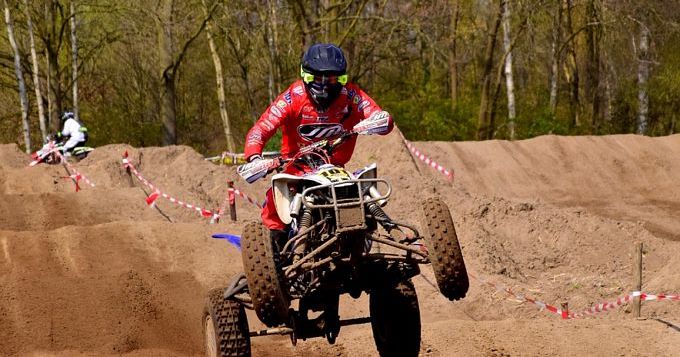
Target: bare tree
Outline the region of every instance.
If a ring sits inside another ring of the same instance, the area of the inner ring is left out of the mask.
[[[460,5],[458,0],[450,0],[450,7],[451,13],[449,21],[449,34],[450,38],[449,55],[450,88],[451,104],[451,109],[455,111],[458,99],[458,80],[457,47],[457,35],[458,23],[460,16]]]
[[[226,101],[224,85],[224,78],[221,59],[218,54],[216,45],[213,36],[213,31],[211,22],[209,20],[206,24],[206,33],[214,65],[215,66],[218,102],[220,114],[222,121],[227,143],[227,150],[230,152],[235,152],[235,144],[230,122],[228,115]],[[208,16],[208,7],[205,0],[202,0],[202,3],[205,15]]]
[[[310,0],[311,4],[308,6],[307,2],[303,0],[288,0],[289,5],[292,9],[296,22],[301,34],[301,43],[303,47],[307,47],[316,41],[317,38],[315,28],[319,27],[319,6],[320,8],[319,0]]]
[[[570,125],[573,128],[581,125],[580,116],[580,97],[579,93],[580,83],[580,79],[577,59],[576,48],[574,41],[576,33],[573,30],[572,20],[573,0],[565,0],[566,18],[566,32],[569,36],[569,40],[565,44],[567,47],[567,60],[565,66],[565,75],[567,82],[571,84],[570,97],[570,114],[571,118]]]
[[[59,123],[56,112],[61,110],[62,97],[61,94],[61,87],[59,79],[60,75],[60,68],[58,62],[58,50],[53,47],[53,41],[55,41],[56,33],[54,14],[54,4],[53,0],[49,0],[45,2],[45,24],[46,30],[42,39],[45,46],[45,58],[47,71],[46,76],[47,98],[48,104],[47,119],[48,129],[55,131],[60,130]]]
[[[33,70],[33,79],[36,98],[36,104],[38,108],[39,124],[41,132],[42,138],[47,138],[47,129],[43,104],[43,100],[41,92],[38,57],[37,56],[33,31],[33,25],[30,12],[28,0],[24,0],[25,12],[27,19],[29,38],[30,42],[31,58]]]
[[[18,83],[21,107],[23,130],[26,153],[31,153],[32,149],[31,150],[30,128],[28,114],[28,101],[26,91],[25,83],[21,67],[20,53],[14,36],[13,23],[10,14],[10,10],[7,3],[7,0],[3,0],[5,11],[5,20],[7,27],[9,41],[14,53],[14,61],[15,73]]]
[[[553,17],[552,39],[551,44],[551,56],[550,79],[550,83],[549,87],[550,91],[549,105],[551,114],[554,115],[555,113],[557,102],[557,97],[559,78],[559,69],[561,56],[561,52],[559,49],[561,41],[562,13],[563,6],[562,5],[562,1],[558,1],[556,5]]]
[[[160,3],[161,8],[159,13],[160,17],[158,21],[159,61],[161,76],[161,87],[160,94],[161,102],[160,113],[163,126],[163,145],[173,145],[177,143],[176,134],[176,99],[175,76],[175,64],[173,60],[172,18],[173,0],[162,0]]]
[[[642,135],[646,134],[648,125],[649,96],[648,93],[649,63],[650,64],[648,55],[650,31],[646,24],[640,22],[639,27],[640,27],[638,53],[638,106],[637,133]]]
[[[588,0],[586,4],[586,17],[587,25],[585,28],[587,53],[586,60],[585,93],[589,111],[592,117],[591,131],[599,132],[603,119],[603,97],[601,89],[601,44],[603,27],[601,19],[601,5],[600,0]]]
[[[190,46],[203,30],[211,17],[218,3],[213,4],[195,32],[188,38],[177,54],[174,54],[173,23],[173,16],[174,0],[162,0],[160,3],[159,16],[157,20],[159,59],[161,83],[160,95],[161,101],[161,106],[160,110],[163,126],[163,145],[173,145],[177,144],[176,124],[176,100],[177,96],[175,79],[179,68]]]
[[[278,41],[277,18],[277,12],[275,0],[267,0],[268,9],[268,13],[266,17],[268,19],[265,23],[265,33],[268,51],[269,51],[269,71],[268,78],[269,102],[273,101],[280,91],[279,75],[278,70],[279,65],[278,62],[278,51],[277,47]]]
[[[73,107],[72,109],[76,119],[79,119],[78,91],[78,51],[76,31],[76,21],[75,0],[70,0],[70,27],[71,31],[70,35],[71,43],[72,65],[72,79]]]
[[[516,112],[515,103],[514,86],[512,66],[512,54],[510,30],[510,17],[511,17],[509,0],[503,2],[504,6],[502,11],[503,15],[502,24],[503,22],[503,40],[504,50],[506,54],[504,66],[506,81],[506,90],[508,99],[508,125],[510,140],[515,140],[515,124]]]
[[[490,96],[492,76],[493,66],[493,60],[495,49],[495,45],[498,32],[503,14],[503,7],[506,0],[499,0],[499,9],[493,13],[491,20],[487,29],[487,40],[484,55],[484,67],[482,77],[482,84],[480,98],[480,104],[478,120],[477,135],[478,140],[483,140],[490,139],[493,134],[493,128],[491,128],[490,107]]]

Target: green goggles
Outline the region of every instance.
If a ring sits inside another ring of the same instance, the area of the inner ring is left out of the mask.
[[[309,84],[313,82],[320,84],[334,84],[339,83],[344,86],[348,81],[348,74],[340,75],[333,75],[327,76],[325,75],[321,76],[312,74],[307,72],[301,68],[301,76],[304,83]]]

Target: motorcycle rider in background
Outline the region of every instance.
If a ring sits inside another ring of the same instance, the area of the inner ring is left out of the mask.
[[[270,164],[261,155],[266,143],[280,127],[282,132],[281,149],[281,157],[286,158],[294,157],[299,148],[321,140],[332,139],[347,131],[353,130],[357,133],[387,135],[393,128],[393,120],[389,113],[381,109],[358,85],[348,82],[346,59],[341,49],[333,44],[318,43],[310,46],[304,54],[301,61],[301,78],[293,83],[274,100],[246,135],[245,157],[250,162],[249,166]],[[264,206],[261,213],[262,222],[269,229],[272,240],[279,245],[288,238],[287,227],[278,216],[274,203],[272,189],[267,190]],[[350,159],[355,148],[357,137],[353,136],[335,149],[331,156],[331,163],[338,166],[344,166]],[[289,174],[301,175],[312,169],[298,165],[289,165],[285,172]],[[248,183],[258,179],[245,177]]]
[[[62,114],[61,119],[61,131],[57,132],[56,139],[57,144],[62,143],[61,150],[65,157],[69,157],[80,147],[84,147],[88,139],[87,129],[80,121],[76,119],[73,112],[67,111]]]

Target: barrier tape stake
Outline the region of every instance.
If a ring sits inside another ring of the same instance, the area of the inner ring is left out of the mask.
[[[635,243],[635,249],[633,269],[634,281],[634,291],[642,291],[642,263],[643,243],[639,241]],[[633,316],[637,318],[641,316],[641,296],[635,296],[633,302]]]
[[[569,311],[568,302],[564,302],[561,304],[562,314],[562,319],[568,319],[569,317]]]
[[[235,197],[234,188],[234,182],[232,181],[228,181],[228,187],[229,203],[230,217],[231,221],[237,221]]]
[[[63,166],[67,174],[67,177],[71,179],[73,182],[75,186],[75,192],[79,192],[80,191],[80,187],[78,181],[70,171],[66,163],[65,158],[61,157],[62,163]]]
[[[123,155],[123,161],[127,175],[128,175],[129,187],[134,187],[134,181],[133,181],[131,169],[129,165],[126,165],[129,159],[128,156],[128,151],[126,150]]]

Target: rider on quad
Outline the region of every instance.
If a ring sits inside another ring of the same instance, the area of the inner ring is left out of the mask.
[[[73,112],[67,111],[62,114],[61,119],[61,131],[57,132],[56,137],[56,143],[63,143],[61,146],[61,150],[66,157],[73,155],[78,157],[79,149],[84,147],[88,139],[88,134],[87,129],[75,116]]]
[[[282,131],[281,154],[283,158],[293,157],[301,147],[326,139],[331,139],[353,129],[364,133],[384,135],[390,133],[393,127],[393,121],[389,113],[381,109],[358,85],[348,82],[346,59],[341,49],[334,44],[313,44],[304,54],[301,63],[301,79],[294,82],[271,104],[247,134],[245,148],[245,156],[252,165],[258,161],[265,165],[267,160],[263,160],[261,153],[266,143],[280,127]],[[285,225],[277,215],[271,188],[266,192],[266,201],[261,214],[262,221],[269,230],[272,240],[277,244],[284,243],[288,236]],[[338,166],[344,166],[350,159],[356,144],[356,137],[352,137],[337,148],[331,156],[331,163]],[[294,175],[302,175],[311,169],[298,165],[289,165],[285,172]]]

